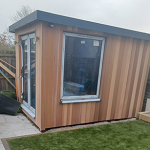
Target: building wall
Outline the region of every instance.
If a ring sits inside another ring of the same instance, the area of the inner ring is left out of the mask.
[[[38,22],[38,23],[28,26],[17,31],[16,30],[15,37],[16,42],[19,42],[21,40],[21,36],[27,34],[34,32],[35,32],[36,36],[40,37],[40,41],[39,39],[36,43],[35,66],[35,70],[36,74],[35,79],[35,95],[36,99],[35,108],[35,119],[34,119],[31,117],[24,111],[35,124],[41,129],[42,116],[42,106],[41,101],[42,97],[41,92],[41,80],[42,70],[41,72],[42,66],[41,67],[42,61],[42,22]],[[17,87],[19,101],[22,102],[21,96],[22,90],[22,82],[21,78],[19,78],[21,75],[21,49],[18,43],[16,45],[16,71]]]
[[[55,24],[54,28],[48,27],[48,23],[44,22],[41,22],[34,25],[31,25],[16,32],[16,42],[20,39],[19,35],[35,31],[36,35],[40,38],[36,43],[36,120],[32,119],[40,128],[42,130],[53,127],[62,126],[92,122],[116,119],[135,117],[137,112],[141,110],[144,96],[150,61],[150,42],[142,40],[125,37],[97,32],[68,26],[60,25]],[[61,82],[62,49],[63,31],[86,34],[88,35],[99,36],[105,37],[106,39],[102,72],[100,91],[99,97],[102,101],[98,102],[76,103],[72,104],[60,104]],[[20,76],[21,60],[19,47],[17,44],[16,48],[19,51],[16,54],[16,62],[17,76]],[[21,92],[21,80],[17,79],[19,97]]]
[[[108,120],[135,117],[137,112],[141,111],[147,78],[148,74],[148,70],[150,61],[150,42],[142,40],[119,36],[81,29],[78,28],[60,25],[55,25],[54,28],[48,28],[47,23],[43,23],[43,38],[42,73],[42,97],[44,110],[43,115],[43,120],[42,124],[43,128],[47,128],[59,126],[65,126],[67,125]],[[101,102],[76,103],[72,104],[60,104],[61,76],[62,54],[62,49],[63,31],[106,37],[102,74],[100,90],[100,96]]]

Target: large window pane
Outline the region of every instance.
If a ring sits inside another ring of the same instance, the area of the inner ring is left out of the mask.
[[[101,40],[91,39],[79,37],[66,36],[65,39],[65,49],[64,66],[64,70],[63,89],[63,96],[77,96],[92,95],[96,95],[97,93],[97,89],[99,72],[100,58],[102,41]]]

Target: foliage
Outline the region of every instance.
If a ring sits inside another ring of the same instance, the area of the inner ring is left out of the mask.
[[[4,90],[6,91],[1,91],[0,93],[14,100],[16,100],[16,96],[15,92],[12,92],[8,90]]]
[[[0,34],[0,45],[5,45],[6,43],[6,39],[7,41],[6,36],[6,32],[2,32],[4,33]]]
[[[6,29],[4,32],[0,34],[0,50],[14,50],[15,49],[13,41],[14,41],[14,39],[13,35],[9,34],[9,33]]]
[[[17,100],[15,92],[12,92],[8,90],[4,90],[0,92],[2,94],[14,100]],[[20,106],[17,112],[18,113],[22,113],[21,107]]]
[[[13,50],[15,49],[15,47],[12,40],[13,38],[10,37],[7,33],[8,32],[2,32],[4,33],[0,34],[0,51],[3,50],[10,50],[8,51]]]
[[[149,150],[150,148],[150,124],[139,120],[134,121],[124,122],[119,123],[109,124],[87,128],[78,129],[67,131],[63,131],[44,134],[42,134],[34,136],[25,137],[13,139],[9,139],[7,140],[12,150],[28,150],[26,149],[33,150]]]

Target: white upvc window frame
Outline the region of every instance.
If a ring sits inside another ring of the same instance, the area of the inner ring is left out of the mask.
[[[22,104],[21,105],[21,106],[25,111],[29,113],[32,118],[35,118],[35,110],[31,105],[31,87],[32,86],[28,85],[28,104],[27,102],[23,100]],[[30,39],[35,38],[35,33],[30,33],[30,34],[22,36],[21,37],[22,42],[23,40],[27,40],[27,51],[30,51],[30,53],[27,54],[27,59],[28,65],[30,62],[30,58],[31,52],[30,47]],[[23,49],[21,44],[21,57],[22,67],[24,66],[23,61],[24,61],[23,54]],[[28,83],[31,83],[30,79],[31,77],[30,73],[28,73],[28,81],[29,79]],[[22,76],[22,94],[24,91],[23,80],[24,80]],[[31,70],[31,65],[29,65],[27,67],[28,72],[32,71]]]
[[[64,32],[63,35],[63,39],[62,56],[62,61],[61,78],[61,99],[60,103],[72,103],[89,102],[93,102],[100,101],[99,94],[100,89],[100,85],[102,69],[103,58],[104,52],[105,38],[103,37],[92,36],[88,35],[72,33]],[[99,72],[98,79],[97,90],[96,95],[92,95],[78,96],[63,96],[63,87],[64,73],[64,69],[65,53],[65,40],[66,36],[75,37],[91,39],[98,40],[102,41],[101,52],[100,59]]]

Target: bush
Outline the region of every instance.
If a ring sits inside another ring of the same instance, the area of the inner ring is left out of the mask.
[[[12,92],[8,90],[4,90],[6,91],[1,91],[0,93],[12,99],[16,100],[16,96],[15,92]]]
[[[8,90],[3,90],[5,91],[1,91],[0,93],[14,100],[18,100],[16,98],[16,96],[15,92],[12,92]],[[17,113],[22,113],[22,111],[19,107],[19,111],[18,109]]]

